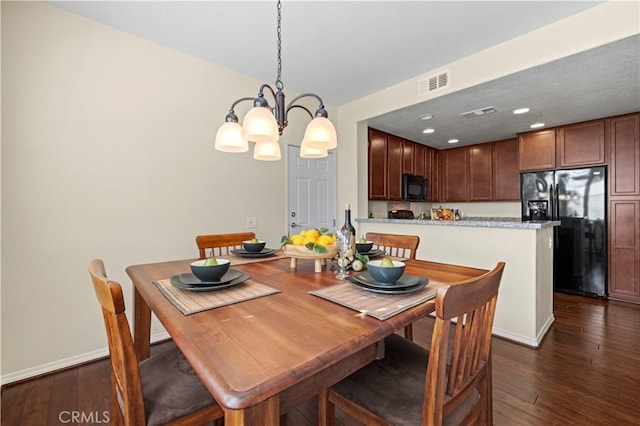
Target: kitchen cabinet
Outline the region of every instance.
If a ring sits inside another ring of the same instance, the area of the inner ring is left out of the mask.
[[[425,160],[425,165],[427,169],[425,175],[429,179],[428,184],[428,194],[427,201],[436,202],[440,200],[440,176],[439,172],[440,156],[440,152],[431,148],[427,148]]]
[[[520,201],[518,155],[518,139],[513,139],[493,142],[493,200],[498,201]]]
[[[402,185],[403,163],[403,141],[401,138],[391,135],[387,135],[387,154],[388,158],[387,163],[388,193],[388,200],[402,200]]]
[[[468,192],[468,197],[469,201],[491,201],[493,198],[493,164],[492,160],[493,144],[488,143],[469,147],[468,148],[469,173]]]
[[[369,129],[368,144],[368,198],[371,200],[384,200],[388,199],[388,180],[387,165],[388,161],[387,150],[387,135],[374,129]]]
[[[561,168],[572,168],[596,165],[602,165],[606,163],[605,154],[605,120],[596,120],[564,126],[557,128],[556,143],[556,151],[558,166]]]
[[[414,165],[416,150],[415,152],[415,147],[416,143],[407,140],[403,140],[402,143],[403,148],[402,155],[402,165],[403,173],[408,174],[418,174],[414,172]]]
[[[469,147],[461,147],[440,151],[440,167],[442,180],[441,187],[440,201],[445,202],[453,202],[468,201],[469,197]]]
[[[429,176],[426,172],[427,168],[426,167],[426,153],[427,149],[425,145],[420,144],[416,143],[414,147],[414,153],[413,174],[429,178]]]
[[[608,286],[610,298],[640,303],[640,200],[623,200],[619,199],[609,201],[609,249],[608,253],[609,261]]]
[[[609,248],[608,285],[610,298],[640,303],[640,113],[608,118],[606,126],[609,150],[608,168],[609,186]]]
[[[620,196],[640,196],[640,114],[633,114],[611,118],[607,120],[610,153],[609,156],[609,194],[611,197]]]
[[[518,135],[519,153],[519,171],[551,170],[556,168],[556,134],[555,129],[545,129],[547,130],[536,131],[520,134]]]

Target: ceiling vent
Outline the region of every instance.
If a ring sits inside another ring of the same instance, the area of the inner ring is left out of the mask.
[[[423,96],[427,94],[445,87],[448,87],[449,83],[449,78],[448,71],[444,71],[428,77],[423,79],[419,81],[419,96]]]
[[[479,109],[467,112],[460,114],[464,117],[469,118],[486,115],[488,114],[495,113],[496,109],[492,106],[488,107],[486,107]]]

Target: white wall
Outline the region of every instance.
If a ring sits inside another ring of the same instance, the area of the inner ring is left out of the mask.
[[[103,258],[110,277],[121,282],[130,308],[132,289],[124,268],[132,264],[197,257],[195,234],[246,231],[246,216],[258,217],[257,235],[277,247],[285,228],[285,161],[261,162],[253,160],[251,151],[243,154],[221,153],[213,149],[214,137],[232,102],[243,96],[255,96],[261,82],[38,2],[2,2],[2,278],[1,282],[2,382],[7,382],[106,354],[106,339],[100,311],[86,269],[91,258]],[[305,119],[286,128],[281,143],[282,151],[287,142],[300,144]],[[153,334],[164,333],[156,322]],[[335,108],[329,108],[330,117],[336,118]]]

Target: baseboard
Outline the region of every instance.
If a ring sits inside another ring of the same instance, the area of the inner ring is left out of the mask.
[[[538,333],[535,338],[525,336],[511,332],[500,329],[494,327],[492,331],[494,335],[505,339],[511,341],[525,345],[534,348],[538,348],[547,332],[555,320],[554,316],[552,314],[547,320],[541,329]]]
[[[23,370],[0,376],[0,386],[2,386],[15,382],[29,379],[86,363],[102,359],[108,356],[108,348],[106,347],[97,350],[77,355]],[[153,343],[171,338],[167,332],[162,332],[153,335],[150,340]]]

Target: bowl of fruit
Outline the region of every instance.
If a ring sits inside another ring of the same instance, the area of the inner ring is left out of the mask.
[[[387,257],[386,257],[381,260],[371,260],[366,265],[368,271],[372,278],[378,282],[393,284],[404,274],[405,267],[405,263],[400,261],[395,261]]]
[[[373,246],[373,241],[368,241],[364,236],[357,241],[356,242],[356,249],[358,253],[366,253],[370,252]]]
[[[212,257],[212,258],[203,259],[190,263],[192,273],[199,279],[204,282],[215,282],[220,280],[229,269],[230,265],[230,261],[228,259],[224,259]]]
[[[326,264],[325,259],[334,257],[338,251],[335,241],[335,236],[325,228],[321,229],[305,229],[294,235],[286,235],[282,237],[281,241],[283,253],[291,258],[291,268],[295,269],[297,265],[297,259],[313,259],[315,262],[315,272],[321,272],[324,265]]]
[[[256,253],[261,252],[264,248],[266,244],[266,242],[265,241],[261,241],[256,238],[252,238],[254,239],[243,241],[243,247],[247,252]]]

